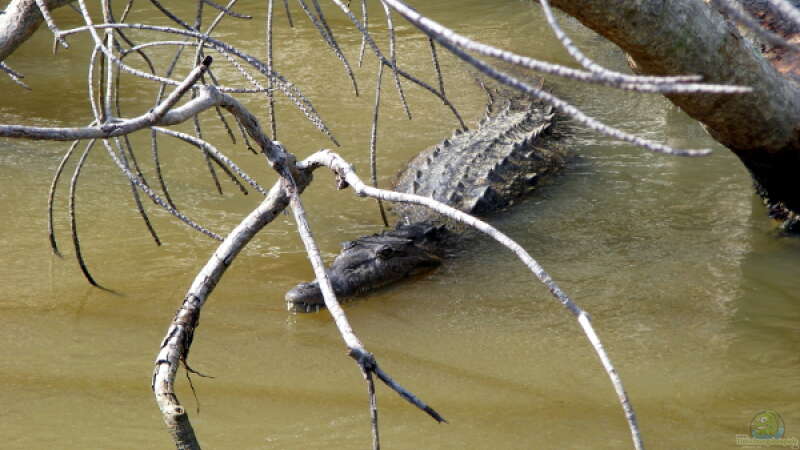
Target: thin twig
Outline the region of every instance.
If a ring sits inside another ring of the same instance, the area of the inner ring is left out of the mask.
[[[283,3],[287,18],[290,28],[294,28],[293,22],[290,9],[288,2],[288,0],[283,0]]]
[[[71,232],[76,259],[82,273],[89,283],[93,286],[103,288],[93,278],[86,265],[82,254],[80,242],[77,229],[77,220],[75,207],[76,189],[80,172],[93,146],[96,141],[94,139],[89,141],[77,164],[70,182],[69,199],[69,212]]]
[[[235,121],[239,130],[245,145],[251,153],[256,154],[258,154],[258,152],[253,146],[248,137],[247,133],[244,128],[242,124],[238,120],[235,120]]]
[[[273,69],[273,0],[268,0],[267,7],[267,11],[265,28],[266,36],[266,58],[267,70],[272,73]],[[278,140],[276,119],[275,112],[275,105],[274,96],[272,91],[273,85],[272,80],[268,79],[267,91],[268,101],[268,108],[271,134],[273,140]]]
[[[504,234],[484,221],[428,197],[373,188],[363,183],[349,164],[336,154],[328,150],[321,150],[304,161],[311,166],[320,165],[330,168],[340,180],[340,186],[351,186],[357,195],[383,199],[388,201],[418,204],[429,208],[453,220],[471,227],[491,237],[512,251],[547,288],[556,300],[560,302],[578,321],[601,361],[615,389],[629,425],[635,448],[639,449],[643,448],[641,437],[635,413],[619,377],[592,326],[589,315],[583,310],[560,288],[546,271],[521,246]],[[322,289],[323,285],[320,275],[326,278],[325,270],[314,271]],[[376,374],[380,374],[376,369]]]
[[[381,89],[383,69],[384,66],[379,60],[376,81],[376,86],[374,110],[371,133],[370,144],[370,172],[372,184],[376,188],[378,187],[377,172],[377,138],[378,122],[380,105]],[[382,201],[379,198],[377,201],[382,221],[385,227],[389,226],[388,222]]]
[[[752,91],[750,87],[724,85],[691,83],[702,78],[698,75],[687,75],[660,77],[623,75],[612,77],[602,76],[589,72],[548,63],[520,55],[472,40],[456,33],[452,30],[420,14],[400,0],[382,0],[399,13],[413,25],[441,44],[447,41],[450,45],[472,52],[501,60],[509,64],[545,73],[581,81],[605,85],[616,88],[638,92],[657,93],[747,93]],[[332,0],[337,3],[341,0]]]
[[[519,80],[494,68],[464,51],[442,33],[434,33],[428,28],[420,28],[456,56],[474,67],[491,78],[501,83],[523,92],[539,100],[546,102],[561,112],[573,118],[578,122],[594,130],[612,137],[629,142],[655,152],[681,156],[704,156],[710,153],[710,149],[676,149],[635,136],[604,124],[589,116],[570,104],[544,91]],[[420,16],[417,12],[398,0],[382,0],[396,10],[414,25],[422,27],[421,23],[429,20]]]
[[[528,94],[551,105],[556,109],[573,118],[578,122],[594,130],[612,137],[632,143],[652,151],[671,155],[692,157],[697,156],[705,156],[711,153],[711,149],[677,149],[650,141],[609,126],[587,115],[575,107],[549,93],[521,81],[505,73],[498,71],[447,42],[441,42],[443,46],[447,47],[451,52],[483,73],[501,83]]]
[[[223,6],[210,0],[202,0],[203,3],[207,4],[220,11],[226,15],[236,18],[243,19],[252,19],[253,17],[249,15],[244,14],[233,11],[228,7]]]
[[[231,143],[235,145],[238,142],[233,131],[227,120],[223,114],[221,109],[218,107],[214,108],[218,118],[222,124],[228,136],[231,140]]]
[[[121,29],[147,30],[175,34],[197,38],[204,38],[207,42],[206,46],[222,53],[231,53],[244,60],[255,67],[266,76],[275,77],[280,90],[290,87],[297,90],[292,83],[290,83],[278,73],[269,74],[265,69],[265,65],[255,58],[246,54],[223,42],[206,36],[199,32],[159,26],[140,24],[112,23],[110,24],[93,24],[62,31],[61,35],[66,36],[80,32],[108,28]],[[123,71],[148,80],[175,86],[179,85],[181,81],[149,74],[136,69],[124,63],[118,58],[112,56],[112,61],[120,66]],[[254,93],[262,91],[226,86],[217,86],[220,91],[228,93]],[[137,50],[152,45],[196,45],[188,42],[160,41],[162,42],[138,45]],[[102,51],[107,52],[104,46],[99,46]]]
[[[361,23],[347,6],[340,0],[333,0],[336,5],[340,7],[347,16],[362,34],[369,45],[378,58],[385,65],[392,67],[398,74],[428,91],[440,99],[451,111],[458,121],[461,129],[466,131],[468,128],[457,110],[447,97],[443,96],[438,90],[425,83],[408,73],[393,65],[383,54],[375,42]]]
[[[161,245],[161,241],[148,216],[145,210],[135,184],[131,181],[130,186],[132,195],[138,212],[142,218],[148,231],[158,247]],[[127,168],[129,166],[125,155],[125,151],[118,142],[119,138],[115,138],[115,142],[120,160]],[[110,148],[110,146],[107,139],[102,141],[109,152],[114,150]],[[147,184],[139,177],[143,184]]]
[[[156,172],[157,177],[166,201],[173,209],[178,209],[170,195],[163,173],[159,155],[157,134],[155,130],[151,129],[151,152]]]
[[[439,84],[439,90],[442,96],[446,96],[444,82],[438,58],[436,49],[436,45],[433,39],[429,37],[428,39],[431,52],[432,61]]]
[[[46,23],[48,28],[53,32],[55,40],[64,48],[69,48],[69,44],[60,36],[60,31],[56,25],[52,17],[45,1],[46,0],[35,0],[38,7]]]
[[[378,423],[378,415],[377,400],[375,390],[375,386],[371,371],[362,369],[362,374],[367,383],[369,402],[371,425],[373,440],[373,450],[380,450],[380,439]]]
[[[341,50],[325,20],[321,8],[316,0],[311,0],[314,5],[318,15],[316,15],[309,9],[304,0],[298,0],[298,3],[311,22],[337,57],[343,64],[345,71],[351,82],[356,96],[358,96],[358,87],[351,66]]]
[[[233,175],[232,171],[238,175],[249,184],[262,194],[267,195],[267,191],[251,177],[226,156],[208,142],[185,133],[159,127],[152,127],[155,131],[175,137],[184,141],[198,148],[204,152],[226,172],[237,185],[243,193],[247,193],[246,189],[241,184]]]
[[[0,70],[7,74],[15,83],[27,90],[32,90],[29,86],[20,79],[25,77],[24,75],[10,68],[4,61],[0,61]]]
[[[318,0],[311,0],[317,12],[320,23],[324,29],[330,44],[331,44],[335,47],[334,51],[337,53],[337,57],[340,58],[345,66],[349,76],[353,85],[355,96],[358,97],[359,93],[358,87],[353,73],[349,63],[340,48],[335,38],[333,33],[326,20],[322,9]]]
[[[367,4],[366,0],[361,0],[362,21],[365,30],[368,30],[368,15]],[[362,34],[361,45],[360,43],[358,66],[362,67],[364,52],[365,54],[366,40],[366,34]]]
[[[388,6],[384,3],[382,3],[386,16],[389,40],[390,56],[389,58],[392,69],[395,86],[399,94],[404,111],[410,121],[412,118],[398,74],[397,66],[396,39],[394,27],[391,12]]]
[[[222,240],[221,236],[211,231],[194,221],[178,210],[172,207],[152,190],[151,188],[143,184],[126,166],[113,150],[110,146],[106,148],[109,155],[118,167],[128,179],[153,200],[152,201],[183,222],[190,227],[216,240]]]
[[[54,174],[50,187],[48,195],[48,235],[51,248],[54,254],[58,256],[62,256],[59,250],[55,236],[53,208],[57,185],[61,175],[67,162],[73,153],[80,141],[76,140],[70,146],[62,158]]]
[[[588,57],[575,46],[565,32],[560,28],[549,4],[549,0],[539,0],[549,26],[557,38],[565,49],[573,58],[577,62],[586,69],[600,77],[608,78],[621,77],[626,77],[627,74],[611,71],[604,68],[596,63]]]
[[[158,9],[168,18],[188,30],[193,30],[194,28],[186,22],[181,19],[169,10],[162,5],[158,0],[150,0],[151,3]],[[199,7],[201,7],[202,3],[198,3]],[[85,11],[82,6],[80,10]],[[84,16],[87,14],[84,11]]]
[[[203,158],[206,164],[206,166],[216,189],[217,193],[221,196],[223,195],[223,192],[221,184],[214,168],[210,158],[207,153],[203,152]],[[198,114],[192,117],[192,122],[194,130],[195,135],[198,139],[203,140],[203,137]],[[197,93],[193,91],[191,96],[195,97]]]

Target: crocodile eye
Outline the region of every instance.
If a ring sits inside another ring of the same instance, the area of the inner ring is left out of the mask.
[[[394,249],[388,246],[385,246],[380,248],[377,252],[378,257],[382,259],[388,259],[392,257],[395,253]]]

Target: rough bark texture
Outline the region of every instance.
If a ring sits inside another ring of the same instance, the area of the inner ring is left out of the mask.
[[[4,14],[0,15],[0,61],[4,60],[12,53],[35,32],[44,20],[35,0],[12,0],[6,9]],[[51,10],[67,4],[74,0],[46,0],[46,3]]]
[[[791,81],[779,74],[750,42],[742,38],[736,28],[703,0],[552,0],[552,4],[581,21],[585,25],[612,41],[629,54],[639,72],[654,75],[700,74],[709,82],[752,86],[754,93],[741,95],[668,95],[669,99],[694,118],[703,123],[714,138],[734,152],[751,172],[761,194],[777,207],[784,206],[795,212],[800,212],[800,190],[795,189],[795,180],[800,170],[800,89]]]

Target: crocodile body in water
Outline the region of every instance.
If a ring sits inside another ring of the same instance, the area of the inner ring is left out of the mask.
[[[482,216],[507,207],[532,190],[545,178],[560,169],[564,163],[564,153],[556,144],[553,129],[554,115],[551,110],[525,97],[507,94],[489,104],[486,115],[477,128],[466,132],[459,132],[437,145],[420,152],[398,176],[394,190],[430,197],[470,214]],[[463,232],[463,227],[420,205],[400,203],[393,210],[401,219],[394,229],[346,242],[327,272],[338,298],[358,295],[409,276],[429,270],[439,265],[447,247],[453,245],[453,238]],[[285,295],[289,310],[301,312],[317,311],[324,303],[317,281],[297,285]]]

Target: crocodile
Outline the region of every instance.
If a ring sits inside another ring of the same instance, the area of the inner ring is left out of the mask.
[[[565,153],[556,143],[558,133],[553,131],[554,115],[551,108],[520,94],[503,92],[491,96],[485,116],[474,129],[467,131],[456,130],[452,136],[416,155],[398,175],[394,187],[395,191],[430,197],[469,214],[482,217],[511,205],[564,165]],[[360,295],[410,276],[431,270],[441,264],[446,251],[464,231],[464,226],[453,222],[424,206],[399,202],[392,211],[400,218],[395,228],[344,243],[342,251],[326,271],[338,298]],[[318,281],[298,284],[285,295],[289,311],[310,312],[318,310],[324,303]]]

